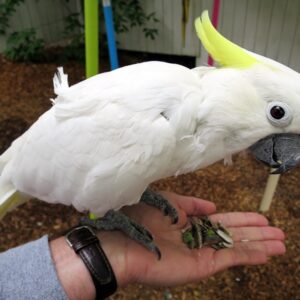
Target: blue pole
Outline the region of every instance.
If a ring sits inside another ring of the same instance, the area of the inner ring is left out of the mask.
[[[118,68],[119,66],[117,52],[116,45],[114,28],[113,19],[113,15],[112,11],[111,2],[110,0],[102,0],[104,15],[106,28],[107,38],[108,42],[109,54],[111,69],[113,70]]]

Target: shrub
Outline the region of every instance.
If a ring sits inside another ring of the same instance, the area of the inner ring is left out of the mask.
[[[8,59],[15,61],[20,61],[33,62],[40,61],[43,57],[42,51],[44,47],[44,41],[36,36],[36,31],[32,28],[10,34],[7,39],[7,45],[4,54]]]

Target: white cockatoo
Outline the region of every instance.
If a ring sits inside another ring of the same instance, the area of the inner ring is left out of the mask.
[[[54,88],[57,98],[53,100],[53,107],[45,113],[0,156],[0,216],[31,196],[48,202],[72,205],[79,211],[89,211],[99,218],[98,227],[107,229],[120,228],[133,236],[143,235],[145,239],[135,238],[150,250],[157,251],[148,232],[117,211],[123,206],[134,204],[141,200],[161,208],[176,222],[177,218],[175,209],[160,196],[146,189],[149,184],[161,178],[195,171],[250,147],[259,159],[276,168],[279,173],[296,166],[300,158],[300,77],[298,73],[279,63],[241,48],[221,36],[213,27],[206,12],[195,22],[198,35],[207,50],[221,67],[199,67],[191,69],[175,64],[154,61],[127,66],[114,71],[98,75],[69,87],[66,76],[60,68],[54,79]],[[131,225],[135,230],[127,230]]]

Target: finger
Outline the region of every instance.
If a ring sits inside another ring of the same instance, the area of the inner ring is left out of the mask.
[[[280,241],[266,241],[264,242],[257,242],[241,243],[237,244],[234,248],[230,249],[225,249],[218,251],[216,251],[214,256],[213,271],[215,273],[233,266],[242,265],[255,265],[264,264],[268,261],[268,256],[280,255],[284,254],[286,250],[284,244]]]
[[[232,249],[225,249],[221,251],[217,251],[214,260],[212,274],[216,273],[234,266],[245,265],[257,265],[264,264],[268,261],[267,255],[263,252],[258,250]]]
[[[189,196],[185,196],[173,193],[165,192],[163,192],[167,198],[170,197],[174,199],[179,207],[183,209],[187,214],[188,215],[208,215],[213,213],[216,211],[216,207],[214,203],[209,201]]]
[[[229,227],[251,226],[266,226],[268,225],[268,221],[265,217],[260,214],[251,212],[231,212],[229,213],[220,213],[212,215],[209,217],[215,222],[221,222],[224,226]]]
[[[234,241],[237,242],[260,241],[267,240],[284,240],[285,236],[282,230],[278,228],[274,227],[267,226],[263,226],[261,227],[244,227],[236,228],[238,227],[228,228],[228,229],[231,234]]]
[[[283,242],[278,240],[268,240],[266,241],[262,241],[246,242],[236,243],[233,249],[236,250],[243,250],[247,251],[252,250],[257,250],[263,252],[268,256],[282,255],[287,251]]]

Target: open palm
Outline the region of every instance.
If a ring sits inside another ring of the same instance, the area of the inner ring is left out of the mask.
[[[256,213],[248,213],[234,212],[217,214],[215,206],[212,202],[192,197],[181,196],[173,193],[163,192],[162,194],[168,199],[177,210],[179,215],[179,220],[177,224],[171,226],[171,221],[158,210],[141,203],[124,209],[125,213],[147,228],[153,235],[155,244],[160,248],[162,255],[161,261],[155,255],[117,231],[113,234],[106,232],[101,233],[101,238],[104,242],[103,248],[108,247],[105,251],[115,258],[110,260],[113,266],[118,265],[117,277],[120,286],[132,282],[137,282],[152,285],[176,285],[198,281],[203,278],[210,276],[224,269],[238,265],[252,265],[266,263],[269,256],[278,255],[285,253],[285,247],[283,243],[284,235],[280,229],[268,226],[268,222],[266,218]],[[227,227],[232,234],[235,246],[231,249],[223,249],[218,251],[207,247],[191,250],[182,242],[181,231],[187,223],[188,216],[199,216],[208,214],[214,222],[221,221],[223,225]],[[110,240],[109,246],[106,246],[105,240]],[[120,246],[114,248],[114,244]]]

